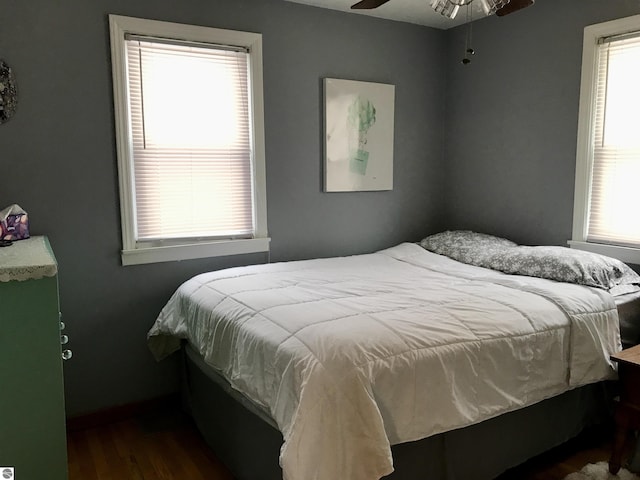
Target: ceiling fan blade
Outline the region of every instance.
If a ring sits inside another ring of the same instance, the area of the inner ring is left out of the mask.
[[[357,3],[351,6],[351,9],[374,9],[388,2],[390,0],[362,0]]]
[[[496,11],[496,16],[503,16],[532,5],[535,3],[535,0],[511,0],[510,2]]]

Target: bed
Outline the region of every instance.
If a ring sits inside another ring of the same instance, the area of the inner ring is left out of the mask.
[[[407,243],[371,254],[235,268],[199,275],[183,284],[168,302],[149,333],[149,346],[158,360],[184,347],[185,389],[191,410],[204,436],[240,480],[378,479],[387,476],[394,479],[424,478],[450,480],[493,478],[506,469],[569,438],[608,412],[607,381],[616,378],[610,355],[621,348],[619,314],[613,290],[630,295],[639,281],[632,272],[588,271],[581,284],[540,278],[531,270],[530,254],[523,263],[507,241],[469,232],[446,232],[419,245]],[[498,262],[504,272],[519,259],[527,275],[516,275],[486,268],[485,262]],[[607,288],[588,285],[594,278]]]

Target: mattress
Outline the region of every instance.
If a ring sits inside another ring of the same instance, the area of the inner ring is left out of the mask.
[[[178,349],[185,339],[229,384],[274,420],[284,439],[280,460],[285,480],[350,478],[355,480],[379,478],[394,470],[390,445],[416,440],[469,425],[530,405],[568,390],[615,376],[609,355],[620,349],[618,315],[613,297],[601,289],[515,276],[463,264],[427,251],[414,244],[403,244],[374,254],[237,268],[200,275],[183,284],[169,301],[149,333],[149,345],[158,359]]]

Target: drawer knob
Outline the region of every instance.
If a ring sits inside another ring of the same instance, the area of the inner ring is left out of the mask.
[[[60,339],[61,345],[64,345],[68,343],[69,342],[69,338],[68,335],[64,334],[60,336]]]
[[[71,359],[73,355],[72,351],[68,349],[64,349],[66,350],[62,351],[62,359],[66,361]]]

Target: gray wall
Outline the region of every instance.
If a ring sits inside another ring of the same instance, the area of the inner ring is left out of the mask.
[[[145,335],[164,303],[182,281],[202,271],[266,261],[263,254],[129,267],[121,267],[119,253],[121,247],[107,15],[111,13],[263,33],[268,212],[268,224],[272,242],[271,261],[368,252],[408,240],[417,240],[442,225],[443,193],[443,143],[445,32],[404,24],[288,3],[281,0],[90,0],[11,0],[1,3],[0,56],[14,68],[20,93],[17,116],[0,127],[0,208],[16,202],[29,211],[33,234],[48,234],[58,259],[62,310],[75,358],[65,365],[67,412],[72,415],[157,396],[175,390],[178,381],[177,362],[171,360],[156,364],[146,348]],[[324,76],[391,83],[397,86],[393,192],[322,194],[321,81]]]
[[[520,243],[564,245],[571,238],[577,129],[583,30],[588,25],[640,13],[640,2],[636,0],[537,0],[534,6],[501,18],[492,17],[473,23],[473,43],[476,53],[470,65],[461,66],[466,30],[463,26],[448,32],[446,130],[445,164],[447,180],[447,227],[475,229],[505,236]]]

